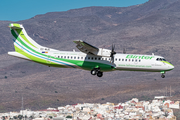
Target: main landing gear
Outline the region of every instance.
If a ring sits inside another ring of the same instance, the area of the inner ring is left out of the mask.
[[[95,69],[91,70],[91,74],[93,75],[97,75],[98,77],[102,77],[103,76],[103,72],[101,72],[99,68],[93,68]]]

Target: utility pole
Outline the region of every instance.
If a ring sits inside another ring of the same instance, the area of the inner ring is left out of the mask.
[[[23,94],[22,96],[22,106],[21,107],[23,119],[24,120],[23,109],[24,111],[24,107],[23,98]]]
[[[21,110],[23,110],[24,109],[23,104],[23,95],[22,98],[22,103]]]
[[[170,87],[170,98],[171,96],[171,85]]]

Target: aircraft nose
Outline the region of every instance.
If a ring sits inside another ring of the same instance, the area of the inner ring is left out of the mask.
[[[171,65],[171,69],[174,69],[174,67],[175,66]]]
[[[170,69],[174,69],[174,66],[172,64],[168,66]]]

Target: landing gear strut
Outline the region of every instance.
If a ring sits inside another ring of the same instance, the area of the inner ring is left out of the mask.
[[[97,75],[98,77],[102,77],[103,76],[103,72],[100,71],[100,68],[93,68],[95,69],[91,70],[91,74],[93,75]]]

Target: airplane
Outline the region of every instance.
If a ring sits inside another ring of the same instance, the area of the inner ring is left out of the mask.
[[[9,55],[23,59],[36,62],[45,65],[54,67],[67,68],[76,68],[91,71],[89,72],[93,75],[98,75],[96,76],[101,77],[103,76],[103,72],[109,72],[117,70],[122,71],[131,71],[154,72],[159,72],[163,75],[160,76],[165,79],[165,73],[170,70],[174,69],[174,66],[169,62],[164,59],[164,57],[155,55],[154,54],[150,55],[130,54],[119,54],[115,52],[115,45],[112,45],[112,49],[111,50],[102,48],[98,48],[84,41],[80,40],[74,40],[73,42],[78,45],[75,46],[82,52],[76,52],[75,50],[71,51],[61,51],[42,46],[37,43],[31,38],[29,37],[24,28],[22,24],[12,23],[7,27],[9,27],[14,38],[13,41],[14,41],[14,45],[15,51],[11,52],[8,52]]]

